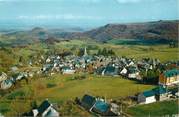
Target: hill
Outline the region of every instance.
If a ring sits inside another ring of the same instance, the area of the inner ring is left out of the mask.
[[[93,39],[100,41],[106,41],[112,39],[149,39],[153,39],[172,40],[177,40],[178,36],[178,21],[160,21],[156,22],[141,23],[123,24],[108,24],[102,27],[86,32],[85,33],[87,36]]]
[[[48,42],[52,43],[57,40],[61,40],[82,39],[91,39],[100,42],[106,42],[112,39],[140,39],[145,40],[156,41],[156,39],[158,43],[162,43],[170,41],[177,41],[178,37],[178,27],[179,21],[159,21],[155,22],[138,23],[118,24],[108,24],[104,26],[94,29],[87,31],[73,31],[75,30],[67,31],[59,29],[46,29],[38,27],[35,28],[29,31],[30,30],[22,31],[6,31],[5,33],[1,31],[0,40],[2,46],[3,40],[4,40],[9,43],[18,45],[41,42]],[[49,40],[49,39],[53,39],[54,40]]]

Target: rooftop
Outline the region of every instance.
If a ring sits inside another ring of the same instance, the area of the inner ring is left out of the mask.
[[[167,78],[173,77],[174,76],[179,75],[179,70],[177,69],[173,69],[171,70],[166,70],[168,71],[164,72],[164,76]]]

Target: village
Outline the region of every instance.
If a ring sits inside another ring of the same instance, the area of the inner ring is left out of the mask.
[[[130,98],[135,100],[137,104],[147,104],[165,100],[177,99],[179,96],[178,88],[179,78],[179,61],[170,61],[163,63],[160,62],[160,60],[153,58],[144,58],[141,60],[136,60],[132,58],[120,57],[115,56],[93,55],[89,55],[86,48],[84,48],[84,52],[82,56],[70,55],[60,56],[62,55],[50,55],[46,58],[42,55],[39,60],[34,61],[30,60],[27,64],[32,67],[35,63],[39,65],[39,69],[35,70],[29,70],[19,71],[19,68],[15,66],[12,67],[11,70],[16,75],[10,76],[3,72],[0,75],[0,88],[3,90],[7,90],[11,88],[15,83],[20,81],[24,79],[28,82],[28,79],[33,78],[36,74],[40,74],[46,76],[49,78],[55,74],[71,75],[83,73],[88,74],[93,74],[101,76],[112,76],[113,78],[117,78],[120,76],[125,79],[134,80],[140,83],[148,84],[152,84],[156,85],[156,88],[142,92]],[[123,113],[119,110],[119,106],[114,102],[107,101],[104,97],[97,97],[93,95],[88,94],[84,94],[84,96],[80,98],[77,98],[73,101],[80,107],[91,113],[98,116],[119,116]],[[49,100],[45,98],[41,105],[35,109],[23,114],[23,116],[33,116],[35,117],[40,116],[44,116],[44,117],[48,116],[55,117],[60,115]],[[82,79],[86,76],[82,76],[80,77],[75,77],[72,79]]]

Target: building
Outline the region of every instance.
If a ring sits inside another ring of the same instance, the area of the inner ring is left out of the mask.
[[[118,68],[114,67],[114,66],[109,65],[107,66],[106,67],[102,72],[102,75],[117,76],[118,74]]]
[[[94,113],[98,115],[105,116],[116,116],[120,114],[118,110],[119,110],[119,106],[113,103],[111,104],[106,102],[105,100],[101,98],[97,98],[89,95],[84,95],[81,101],[81,106],[90,112]]]
[[[1,76],[0,77],[0,82],[6,80],[8,76],[7,75],[6,73],[2,72]]]
[[[23,116],[37,117],[41,116],[42,117],[59,117],[59,114],[56,110],[51,103],[50,104],[48,100],[44,100],[46,101],[43,101],[41,105],[36,109],[34,109],[27,113],[24,113]]]
[[[84,95],[81,101],[81,106],[85,108],[87,110],[91,111],[94,104],[95,104],[96,100],[96,98],[92,96],[88,95]]]
[[[139,69],[138,71],[137,67],[133,66],[129,66],[131,67],[128,67],[128,76],[127,77],[131,79],[142,79],[140,78]]]
[[[146,91],[138,95],[138,103],[143,104],[147,104],[151,103],[156,102],[155,93],[153,90],[148,90],[150,91]]]
[[[1,89],[8,89],[13,85],[13,81],[11,79],[7,79],[1,82]]]
[[[142,104],[146,104],[153,103],[153,102],[167,100],[169,98],[168,95],[167,89],[161,86],[158,87],[151,90],[149,90],[139,94],[138,97],[138,103]]]
[[[179,70],[175,69],[171,69],[173,70],[168,70],[161,74],[160,73],[159,80],[159,84],[164,85],[166,86],[175,84],[179,83]]]
[[[62,73],[65,74],[74,74],[75,72],[76,71],[71,68],[67,66],[63,66],[65,67],[62,67]]]

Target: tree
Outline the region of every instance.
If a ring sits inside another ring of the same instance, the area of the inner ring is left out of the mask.
[[[102,50],[100,49],[98,50],[97,55],[110,56],[116,55],[115,54],[115,53],[112,49],[108,49],[104,48]]]
[[[84,49],[79,49],[77,55],[79,56],[83,56],[84,54]]]
[[[34,99],[31,103],[31,107],[32,109],[36,109],[38,106],[37,107],[37,103]]]
[[[147,72],[145,71],[141,72],[142,78],[143,76],[143,81],[148,84],[158,84],[159,72],[159,71],[155,69],[153,70],[148,70]]]

